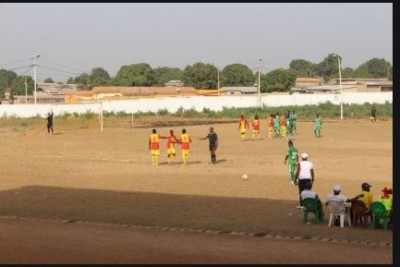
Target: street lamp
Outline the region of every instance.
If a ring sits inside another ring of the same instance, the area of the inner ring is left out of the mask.
[[[339,79],[340,95],[340,103],[341,115],[341,119],[343,119],[343,101],[342,86],[341,69],[341,61],[339,56],[337,54],[336,56],[338,61],[339,75]]]
[[[36,55],[36,53],[33,58],[34,64],[33,63],[34,79],[34,104],[38,103],[37,102],[36,91],[37,84],[36,73],[36,59],[40,57],[40,55]]]

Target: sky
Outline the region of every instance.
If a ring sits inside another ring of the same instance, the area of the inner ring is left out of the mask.
[[[342,67],[355,68],[373,58],[382,58],[393,64],[393,3],[387,3],[0,3],[0,69],[14,70],[18,75],[33,75],[32,58],[37,54],[37,78],[39,82],[49,77],[56,81],[63,82],[84,72],[90,73],[93,68],[102,67],[113,77],[123,65],[147,63],[153,68],[162,67],[176,67],[182,69],[197,62],[212,64],[221,70],[228,65],[237,63],[244,64],[256,72],[261,64],[261,73],[266,73],[278,68],[288,68],[292,59],[304,59],[317,64],[332,52],[342,56]]]

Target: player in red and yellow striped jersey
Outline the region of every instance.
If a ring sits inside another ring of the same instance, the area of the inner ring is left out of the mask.
[[[241,135],[241,139],[243,142],[246,138],[247,128],[249,128],[249,124],[247,120],[244,118],[244,114],[243,116],[242,114],[239,122],[238,130],[239,130]]]
[[[257,139],[258,141],[260,138],[260,122],[257,115],[255,115],[255,117],[253,121],[252,122],[252,126],[253,130],[252,137],[253,140]]]
[[[155,128],[154,130],[153,128],[152,133],[149,138],[149,148],[152,160],[152,165],[154,166],[158,166],[158,158],[160,154],[159,148],[160,146],[160,139],[163,138],[161,135],[157,134],[157,132]]]
[[[272,138],[272,135],[274,131],[274,118],[272,112],[269,116],[267,123],[268,127],[268,137],[271,138]]]
[[[280,118],[280,132],[282,137],[285,137],[286,135],[286,116],[283,112]]]
[[[170,130],[170,135],[167,137],[162,137],[167,140],[166,148],[167,146],[166,152],[167,150],[168,164],[170,165],[174,163],[175,155],[176,157],[176,152],[174,144],[178,142],[178,140],[176,136],[174,135],[174,131],[172,130]]]
[[[182,156],[183,163],[186,165],[188,164],[189,151],[190,147],[190,143],[192,142],[191,138],[187,133],[185,128],[184,130],[183,128],[182,133],[179,139],[179,143],[181,144]]]

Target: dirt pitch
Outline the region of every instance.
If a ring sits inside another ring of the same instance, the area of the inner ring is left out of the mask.
[[[0,222],[4,224],[12,218],[18,226],[20,218],[55,221],[73,224],[92,222],[114,225],[155,227],[161,236],[168,228],[202,232],[206,230],[220,234],[220,239],[236,233],[258,237],[271,237],[289,239],[283,246],[288,249],[319,242],[318,248],[312,257],[284,256],[278,258],[274,250],[269,254],[246,256],[244,252],[236,257],[214,258],[204,250],[203,257],[191,257],[171,251],[181,249],[172,242],[160,242],[159,246],[169,247],[168,257],[160,251],[158,255],[151,255],[146,259],[126,258],[125,263],[152,262],[223,263],[255,262],[274,263],[347,263],[392,263],[392,230],[353,228],[327,227],[328,210],[323,224],[314,224],[312,215],[309,224],[302,224],[302,211],[295,208],[298,204],[298,189],[289,183],[288,168],[283,162],[287,147],[287,139],[266,139],[265,121],[262,122],[262,141],[240,141],[237,124],[218,121],[202,124],[182,120],[177,122],[157,120],[135,121],[133,125],[124,122],[117,124],[105,121],[104,131],[100,133],[97,123],[89,123],[90,127],[79,127],[58,123],[55,117],[55,135],[48,135],[44,123],[33,128],[5,127],[0,128],[0,144],[3,156],[2,160],[0,194]],[[313,188],[324,200],[335,184],[340,184],[344,195],[352,197],[359,192],[361,183],[366,182],[372,184],[372,193],[378,199],[382,186],[392,186],[392,121],[383,121],[373,124],[366,120],[338,120],[324,121],[321,138],[317,139],[313,136],[313,123],[299,120],[298,131],[293,140],[300,153],[307,152],[315,166],[316,180]],[[178,135],[184,126],[193,139],[188,166],[181,165],[180,148],[174,166],[167,166],[163,139],[159,167],[152,167],[148,147],[148,137],[155,124],[159,133],[166,136],[171,128]],[[37,260],[24,250],[24,258],[18,257],[18,242],[25,244],[26,240],[11,238],[7,241],[14,244],[14,257],[0,256],[0,263],[67,262],[120,262],[112,255],[107,259],[79,255],[79,249],[72,257],[50,256]],[[217,156],[218,164],[210,164],[208,142],[197,139],[206,136],[211,125],[215,128],[220,140]],[[350,253],[353,249],[352,259],[332,256],[331,249]],[[7,234],[17,237],[18,228],[13,228]],[[217,245],[210,236],[207,246]],[[183,233],[175,233],[175,241],[182,237]],[[248,174],[249,180],[241,180],[242,174]],[[45,230],[50,226],[43,225],[36,231]],[[47,248],[54,246],[55,240],[49,241]],[[244,236],[234,242],[247,242]],[[208,238],[192,236],[201,240]],[[370,251],[379,252],[379,257]]]

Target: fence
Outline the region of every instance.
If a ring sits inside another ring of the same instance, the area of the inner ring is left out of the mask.
[[[48,111],[52,110],[55,116],[66,114],[98,113],[102,110],[106,112],[123,112],[127,113],[148,112],[155,112],[165,109],[172,113],[177,111],[182,108],[186,110],[193,109],[197,111],[201,111],[205,108],[215,111],[221,111],[224,107],[229,108],[234,107],[239,108],[254,107],[258,107],[258,99],[257,95],[234,95],[230,96],[200,96],[153,98],[148,98],[125,100],[105,100],[91,103],[73,104],[58,103],[50,104],[26,104],[0,105],[0,116],[5,117],[17,117],[21,118],[38,117],[45,117]],[[337,94],[264,94],[260,96],[261,104],[268,107],[291,106],[316,105],[322,103],[330,102],[334,104],[340,105],[341,95]],[[392,92],[372,92],[368,93],[362,92],[348,92],[342,94],[344,104],[357,104],[372,103],[383,104],[386,102],[392,103]]]

